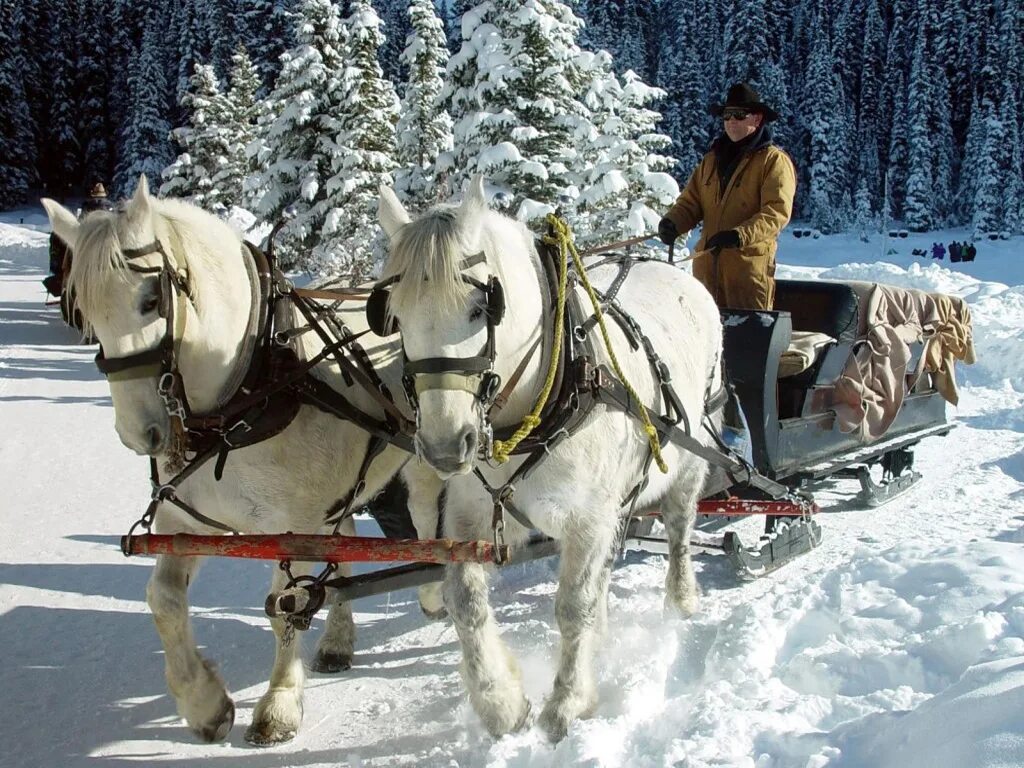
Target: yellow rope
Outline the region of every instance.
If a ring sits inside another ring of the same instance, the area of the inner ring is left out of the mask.
[[[545,234],[543,241],[548,244],[558,244],[560,248],[559,278],[553,341],[547,374],[544,385],[530,414],[526,416],[518,429],[507,441],[494,440],[492,455],[494,460],[499,463],[507,462],[512,452],[540,423],[540,415],[548,399],[556,377],[561,348],[567,280],[567,253],[564,243]],[[558,219],[549,214],[548,220],[560,223]]]
[[[591,301],[613,369],[629,395],[638,406],[645,431],[655,460],[661,473],[667,473],[668,468],[662,456],[660,442],[657,431],[652,423],[645,407],[623,373],[613,349],[597,296],[589,281],[580,256],[573,241],[571,231],[567,223],[550,213],[546,219],[554,235],[544,237],[544,242],[558,245],[561,257],[556,317],[554,328],[554,341],[547,379],[533,411],[524,420],[522,425],[507,442],[495,441],[493,456],[499,463],[507,461],[511,452],[540,422],[539,415],[545,404],[552,388],[560,352],[566,292],[568,254],[572,255],[577,271]]]

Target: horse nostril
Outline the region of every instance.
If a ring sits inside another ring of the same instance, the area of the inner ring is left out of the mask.
[[[478,442],[477,430],[473,428],[469,428],[463,433],[461,445],[463,452],[461,459],[466,462],[473,457],[476,453]]]
[[[149,447],[150,451],[155,451],[163,444],[163,434],[161,429],[156,426],[151,426],[146,431],[146,435],[149,442]]]

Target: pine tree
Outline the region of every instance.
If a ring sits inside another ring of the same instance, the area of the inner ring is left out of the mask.
[[[104,28],[105,17],[95,3],[85,0],[78,0],[77,6],[81,32],[77,46],[79,54],[75,83],[75,90],[79,96],[77,115],[77,130],[79,157],[78,166],[81,170],[81,178],[87,188],[98,181],[109,182],[114,166],[115,143],[113,139],[115,130],[110,118],[110,92],[113,86],[109,80],[105,61],[108,45]]]
[[[27,58],[35,60],[40,71],[26,79],[26,96],[33,116],[36,144],[36,174],[45,191],[62,195],[70,190],[73,179],[78,178],[77,95],[75,91],[75,58],[78,50],[75,20],[54,9],[48,13],[36,6],[36,17],[28,21],[45,35],[48,45],[29,54]],[[28,81],[37,79],[34,95],[28,91]]]
[[[183,99],[182,106],[188,116],[189,126],[173,130],[174,139],[184,151],[163,173],[164,182],[159,194],[190,198],[192,202],[211,211],[217,211],[224,204],[213,180],[227,162],[230,148],[224,124],[227,114],[227,105],[212,65],[196,64],[190,83],[190,88]]]
[[[448,194],[460,192],[464,182],[472,175],[471,164],[474,164],[479,147],[471,141],[479,124],[490,117],[481,101],[478,88],[483,79],[481,72],[489,66],[491,60],[501,56],[501,37],[493,22],[495,11],[491,1],[487,0],[474,7],[466,0],[456,0],[453,8],[459,19],[458,27],[464,36],[457,51],[448,61],[440,100],[446,105],[453,122],[453,150],[440,154],[436,166],[438,175],[448,178]]]
[[[456,142],[464,141],[474,152],[465,169],[465,174],[484,173],[495,186],[513,196],[517,215],[530,222],[551,210],[570,190],[570,168],[576,163],[576,151],[571,138],[576,121],[585,118],[585,110],[575,97],[572,82],[572,62],[579,50],[574,41],[581,22],[564,3],[550,0],[494,0],[495,20],[502,46],[495,59],[480,68],[476,96],[484,114]]]
[[[665,96],[663,91],[647,86],[633,71],[626,71],[621,81],[613,73],[611,59],[605,51],[591,57],[582,55],[577,61],[587,70],[590,83],[583,100],[592,116],[591,121],[580,121],[577,129],[588,133],[575,135],[583,149],[584,171],[577,182],[580,189],[574,221],[578,242],[585,244],[619,239],[655,230],[663,212],[678,195],[678,184],[665,172],[676,164],[674,158],[661,154],[671,143],[669,137],[658,133],[656,127],[661,115],[647,107],[655,100]]]
[[[679,159],[675,170],[682,179],[687,178],[706,151],[711,130],[711,121],[707,111],[711,90],[707,69],[706,55],[700,43],[705,34],[696,22],[697,4],[692,0],[665,0],[663,25],[674,24],[676,32],[668,40],[671,49],[661,55],[658,82],[667,93],[661,104],[661,110],[664,118],[663,129],[673,140],[673,154]]]
[[[162,42],[167,21],[164,13],[155,7],[147,20],[139,52],[131,68],[128,81],[130,97],[126,122],[122,135],[122,147],[115,179],[115,189],[123,195],[133,190],[140,174],[144,174],[155,182],[173,157],[169,141],[170,127],[165,117],[168,113],[170,104],[169,88],[161,62]]]
[[[396,190],[413,209],[420,209],[438,200],[445,185],[444,180],[436,178],[436,163],[440,153],[452,150],[452,121],[441,100],[444,73],[449,59],[443,26],[435,11],[432,0],[410,0],[409,11],[412,30],[402,57],[409,76],[402,101],[397,129],[397,168],[395,176]]]
[[[910,127],[908,138],[909,149],[904,216],[907,226],[913,231],[926,231],[935,222],[934,203],[935,192],[932,165],[933,148],[932,141],[934,127],[931,122],[932,84],[929,78],[930,68],[927,60],[928,52],[928,36],[924,14],[919,14],[908,92],[908,107],[906,119]]]
[[[240,14],[240,25],[243,31],[243,45],[250,54],[262,85],[261,96],[273,87],[281,68],[280,56],[295,44],[294,25],[290,11],[294,0],[246,0]]]
[[[297,214],[276,240],[282,265],[289,266],[301,262],[307,264],[312,251],[320,242],[325,212],[322,206],[327,197],[326,183],[334,174],[331,161],[340,150],[336,140],[341,127],[339,119],[347,109],[342,81],[344,67],[341,24],[336,7],[328,0],[304,0],[295,17],[297,45],[282,56],[282,68],[269,99],[269,114],[261,129],[259,144],[253,156],[263,171],[251,180],[249,192],[256,214],[266,221],[277,221],[287,207],[294,205]]]
[[[239,44],[232,58],[232,68],[229,75],[229,87],[224,96],[224,116],[222,122],[226,147],[226,154],[223,162],[213,177],[213,186],[217,190],[219,202],[226,207],[242,206],[244,198],[244,186],[246,178],[255,171],[247,154],[247,149],[257,139],[257,127],[265,110],[265,104],[256,97],[262,88],[258,73],[243,45]]]
[[[883,190],[878,140],[881,118],[879,99],[883,82],[886,45],[885,22],[881,5],[882,0],[868,0],[863,37],[861,60],[863,64],[860,74],[855,148],[858,158],[855,166],[858,180],[855,201],[858,219],[864,220],[862,208],[866,206],[868,212],[880,210]]]
[[[380,185],[392,183],[392,173],[395,168],[395,132],[399,103],[392,84],[384,78],[378,57],[383,40],[381,22],[369,0],[351,0],[351,14],[345,22],[346,42],[344,56],[347,66],[343,88],[346,108],[336,140],[339,150],[332,155],[331,166],[334,174],[327,182],[327,198],[321,205],[324,215],[320,242],[314,250],[312,266],[316,272],[323,274],[347,274],[356,280],[366,279],[375,268],[375,260],[383,255],[383,242],[369,238],[368,233],[377,231],[377,207]]]
[[[379,15],[383,23],[382,33],[384,38],[380,51],[379,60],[385,77],[394,83],[404,82],[408,77],[408,69],[402,55],[406,47],[406,39],[413,31],[410,16],[413,0],[378,0]]]
[[[818,14],[813,37],[815,41],[808,64],[803,113],[808,136],[808,158],[810,165],[808,203],[808,217],[814,226],[826,233],[838,231],[846,214],[842,208],[843,179],[842,174],[843,155],[846,139],[843,131],[848,124],[848,117],[844,114],[842,84],[835,70],[835,63],[829,38]]]
[[[24,202],[33,179],[35,160],[32,154],[33,141],[31,120],[22,78],[24,68],[25,52],[21,45],[19,32],[23,24],[18,7],[9,2],[0,2],[0,49],[5,52],[0,58],[0,102],[4,105],[0,112],[0,208],[10,208]]]

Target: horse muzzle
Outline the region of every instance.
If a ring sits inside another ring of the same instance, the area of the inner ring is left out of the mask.
[[[442,479],[471,472],[475,465],[480,443],[479,431],[473,426],[466,426],[455,436],[440,440],[434,440],[424,437],[421,431],[416,434],[415,443],[417,455],[435,470]]]

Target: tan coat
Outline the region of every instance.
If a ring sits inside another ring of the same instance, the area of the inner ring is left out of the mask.
[[[795,167],[788,155],[775,145],[768,145],[752,152],[740,160],[728,184],[722,194],[715,151],[708,152],[691,176],[685,188],[666,215],[682,234],[704,221],[702,235],[696,246],[696,252],[704,251],[706,240],[722,230],[736,229],[742,246],[737,249],[723,249],[717,258],[708,253],[698,255],[694,262],[694,275],[706,286],[720,306],[753,309],[772,309],[774,302],[775,287],[774,276],[778,234],[790,220],[796,185]]]

